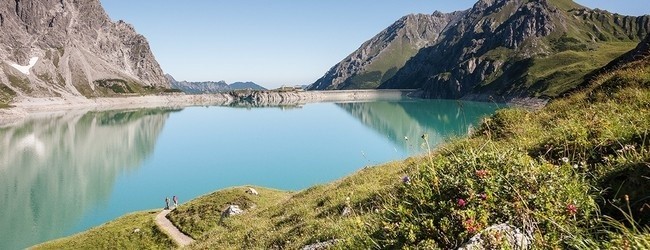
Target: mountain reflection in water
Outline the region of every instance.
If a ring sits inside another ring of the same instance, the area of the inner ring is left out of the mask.
[[[404,100],[399,102],[391,101],[365,102],[337,103],[337,105],[370,128],[387,137],[399,148],[411,153],[424,152],[422,135],[427,134],[430,146],[432,147],[441,143],[450,138],[466,135],[472,126],[478,122],[482,116],[493,113],[497,106],[484,103],[457,101],[441,100]]]
[[[5,249],[23,248],[38,242],[61,236],[62,231],[74,226],[87,209],[105,202],[111,191],[117,175],[136,167],[153,152],[154,147],[170,110],[150,110],[98,112],[71,112],[25,121],[21,124],[0,128],[0,196],[3,202],[0,217],[0,248]]]

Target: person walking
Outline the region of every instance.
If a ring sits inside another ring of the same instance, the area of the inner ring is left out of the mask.
[[[170,200],[169,197],[166,197],[165,200],[165,205],[166,203],[165,210],[169,210],[169,204]]]
[[[174,208],[177,208],[178,204],[178,200],[177,196],[174,195],[173,198]]]

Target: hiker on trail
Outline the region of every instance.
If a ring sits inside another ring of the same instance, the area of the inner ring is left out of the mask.
[[[178,205],[178,200],[177,196],[174,195],[173,198],[174,207],[175,209]]]
[[[169,210],[169,201],[170,201],[169,197],[166,197],[165,199],[166,207],[165,205],[165,210]]]

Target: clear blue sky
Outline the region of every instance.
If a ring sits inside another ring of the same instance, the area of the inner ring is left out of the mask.
[[[436,0],[293,0],[233,0],[229,1],[215,0],[193,0],[189,1],[171,0],[100,0],[112,20],[124,20],[134,25],[137,31],[146,36],[158,61],[165,72],[173,75],[176,79],[193,81],[224,80],[230,83],[237,81],[253,81],[266,87],[277,87],[281,85],[310,84],[319,78],[332,66],[358,48],[363,43],[404,15],[411,13],[431,13],[436,10],[447,12],[470,8],[477,0],[440,1]],[[646,0],[578,0],[577,2],[588,7],[605,9],[614,12],[631,15],[650,14],[650,3]]]

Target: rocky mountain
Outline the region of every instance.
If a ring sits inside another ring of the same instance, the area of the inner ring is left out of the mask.
[[[166,74],[165,76],[170,83],[172,88],[180,90],[188,94],[194,94],[215,93],[224,92],[234,90],[242,90],[246,89],[257,90],[266,90],[265,88],[252,82],[236,82],[228,85],[225,81],[220,81],[216,82],[212,81],[200,82],[177,81],[172,75]]]
[[[556,96],[577,86],[587,73],[602,66],[631,48],[650,31],[650,16],[634,17],[624,16],[597,9],[592,10],[577,4],[570,0],[479,0],[458,24],[444,33],[444,38],[434,45],[422,50],[394,75],[379,88],[423,88],[429,97],[444,98],[459,98],[470,94],[508,96]]]
[[[195,82],[182,81],[178,82],[172,83],[172,88],[180,90],[188,94],[216,93],[220,92],[229,91],[230,89],[228,85],[225,81],[220,81],[216,82],[212,81],[200,82]]]
[[[549,97],[556,96],[578,86],[586,74],[605,65],[610,61],[633,48],[650,30],[650,16],[632,17],[584,7],[569,0],[480,0],[469,10],[450,14],[414,15],[405,17],[366,43],[358,50],[335,66],[322,78],[309,87],[312,89],[375,88],[379,82],[379,88],[392,89],[422,88],[428,98],[481,98],[492,95],[499,96],[524,97],[534,96]],[[404,41],[419,41],[422,47],[409,52],[389,48],[410,44]],[[427,35],[412,37],[413,30],[423,30],[432,31]],[[400,56],[406,61],[387,60]]]
[[[391,77],[413,56],[422,48],[430,46],[436,42],[443,31],[452,26],[463,16],[465,12],[444,13],[436,12],[431,15],[423,14],[414,14],[405,16],[365,43],[357,50],[330,69],[324,76],[307,88],[311,90],[339,89],[375,88]]]
[[[245,89],[258,90],[267,90],[267,89],[253,82],[234,82],[236,83],[229,84],[229,87],[234,90],[241,90]]]
[[[145,92],[149,90],[170,87],[153,55],[146,39],[135,31],[134,27],[122,21],[112,22],[102,7],[99,0],[13,0],[0,1],[0,91],[5,100],[18,96],[50,97],[55,96],[82,96],[91,97],[109,95],[118,93]]]

